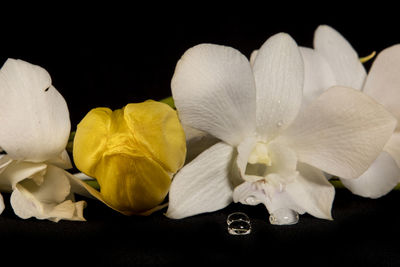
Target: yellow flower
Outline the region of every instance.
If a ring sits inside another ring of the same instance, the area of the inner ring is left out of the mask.
[[[96,108],[90,111],[78,125],[74,141],[73,152],[74,161],[78,169],[89,176],[96,178],[100,186],[100,194],[106,204],[125,215],[138,214],[144,214],[158,205],[164,200],[169,190],[172,176],[183,166],[186,154],[185,135],[175,110],[163,103],[149,100],[142,103],[128,104],[124,108],[113,111],[108,108]]]

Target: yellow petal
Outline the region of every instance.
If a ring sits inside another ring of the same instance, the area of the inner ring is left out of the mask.
[[[96,176],[100,185],[102,195],[104,200],[114,208],[123,213],[140,213],[150,209],[156,206],[162,202],[168,193],[171,181],[170,176],[164,171],[160,165],[150,159],[143,156],[129,157],[115,154],[105,156],[99,164],[96,172]]]
[[[166,104],[150,100],[142,103],[134,104],[130,104],[125,107],[125,118],[128,126],[131,130],[137,141],[141,143],[152,156],[154,160],[161,164],[169,173],[174,173],[183,166],[186,154],[186,144],[184,131],[179,121],[176,111],[174,110]]]
[[[73,158],[77,168],[88,175],[93,177],[95,172],[96,165],[106,148],[108,135],[111,122],[111,117],[112,111],[107,108],[95,108],[90,111],[78,125],[74,140],[73,149]]]
[[[125,214],[148,214],[157,209],[168,193],[171,181],[171,175],[183,166],[186,154],[186,146],[185,135],[175,110],[165,104],[153,101],[147,101],[142,103],[128,105],[113,112],[106,108],[97,108],[89,112],[79,124],[75,135],[73,153],[75,163],[78,169],[88,175],[97,179],[99,183],[101,197],[95,196],[111,207]]]

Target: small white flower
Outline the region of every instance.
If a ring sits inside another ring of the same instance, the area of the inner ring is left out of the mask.
[[[313,99],[331,86],[338,85],[357,89],[372,97],[394,115],[395,119],[400,120],[400,74],[400,45],[395,45],[386,49],[379,53],[367,75],[364,67],[360,61],[357,53],[344,37],[330,26],[322,25],[317,28],[314,37],[314,49],[306,48],[301,48],[305,66],[305,77],[303,105],[306,107]],[[399,125],[385,146],[382,152],[365,173],[356,179],[347,179],[341,177],[342,183],[355,194],[366,197],[377,198],[390,192],[400,181],[400,130]]]
[[[188,50],[178,62],[171,84],[173,97],[182,123],[215,136],[221,141],[207,149],[178,172],[174,178],[169,195],[169,207],[166,215],[171,218],[181,218],[201,213],[214,211],[226,207],[232,200],[251,205],[263,203],[271,214],[279,208],[288,208],[301,213],[307,212],[319,218],[331,219],[331,208],[334,197],[334,190],[321,171],[352,179],[362,174],[375,159],[393,131],[396,121],[383,107],[364,94],[352,89],[339,87],[328,90],[315,101],[299,113],[302,104],[303,72],[303,61],[298,47],[289,35],[282,33],[268,39],[254,58],[252,64],[238,51],[230,47],[208,44],[198,45]]]
[[[72,167],[69,157],[65,150],[70,131],[70,123],[67,105],[63,97],[52,85],[50,76],[46,70],[38,66],[20,60],[8,59],[0,70],[0,145],[1,149],[0,160],[0,191],[7,192],[12,192],[10,201],[16,215],[22,218],[28,218],[33,217],[55,221],[62,219],[75,220],[84,220],[83,215],[84,201],[75,202],[71,188],[70,175],[64,170]],[[0,212],[4,207],[3,199],[0,199]]]

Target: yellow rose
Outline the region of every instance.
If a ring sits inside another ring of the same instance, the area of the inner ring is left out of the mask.
[[[90,111],[78,125],[74,139],[73,154],[74,161],[78,169],[89,176],[96,178],[100,186],[100,193],[105,203],[116,210],[126,215],[145,213],[160,204],[165,198],[169,190],[172,176],[183,166],[186,154],[186,148],[185,135],[175,110],[163,103],[149,100],[142,103],[128,104],[124,108],[113,111],[108,108],[96,108]]]

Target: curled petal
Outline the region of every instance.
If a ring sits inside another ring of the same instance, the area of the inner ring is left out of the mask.
[[[310,214],[318,218],[327,219],[332,220],[331,212],[332,204],[334,199],[335,191],[333,186],[326,178],[321,171],[313,167],[303,163],[299,163],[298,166],[299,174],[292,183],[287,184],[286,189],[285,189],[287,193],[296,204]]]
[[[336,84],[334,85],[349,87],[361,90],[364,84],[367,75],[364,67],[360,61],[358,55],[354,49],[342,35],[332,28],[326,25],[321,25],[316,29],[314,36],[314,50],[324,57],[330,66],[335,76]]]
[[[202,213],[215,211],[224,208],[232,202],[232,186],[230,180],[230,175],[234,148],[222,142],[219,142],[205,151],[187,165],[182,168],[175,176],[171,185],[169,196],[169,205],[166,216],[170,218],[178,219]]]
[[[15,189],[17,183],[24,180],[28,178],[38,185],[42,183],[47,170],[47,164],[39,163],[12,161],[8,165],[3,171],[0,176],[1,177],[0,182],[0,191],[6,191],[10,192]]]
[[[361,175],[379,155],[392,134],[397,122],[395,118],[381,105],[365,94],[353,89],[341,87],[334,87],[327,90],[300,113],[293,125],[278,138],[282,138],[297,154],[299,161],[309,164],[331,174],[346,178],[355,178]]]
[[[85,220],[83,217],[83,209],[85,206],[85,201],[73,202],[73,196],[71,193],[69,180],[65,174],[65,171],[55,166],[48,165],[47,170],[42,183],[39,185],[31,179],[26,179],[17,183],[11,197],[10,201],[16,215],[24,219],[32,217],[39,219],[46,219],[57,222],[62,219],[67,220]]]
[[[246,57],[236,50],[230,47],[208,44],[201,44],[187,50],[177,64],[174,75],[171,82],[172,93],[180,118],[184,124],[208,133],[232,145],[237,145],[247,136],[254,133],[255,127],[255,87],[253,73],[249,62]]]
[[[67,151],[65,150],[63,150],[59,155],[46,161],[47,164],[55,165],[56,166],[63,169],[70,169],[73,167],[69,156]]]
[[[59,92],[51,85],[51,79],[46,70],[38,66],[20,60],[8,59],[0,70],[0,124],[3,128],[0,132],[0,145],[12,159],[19,160],[24,160],[36,162],[42,162],[58,156],[65,149],[70,132],[70,125],[69,114],[66,102]]]
[[[345,187],[349,189],[353,193],[365,197],[374,198],[378,198],[390,192],[400,181],[400,169],[396,163],[390,155],[386,152],[382,152],[370,167],[359,177],[355,179],[341,179],[341,181]]]
[[[12,162],[12,160],[8,155],[4,155],[0,154],[0,175],[6,167]]]

